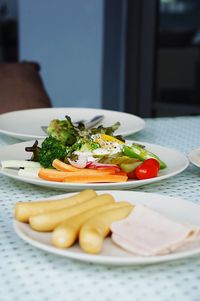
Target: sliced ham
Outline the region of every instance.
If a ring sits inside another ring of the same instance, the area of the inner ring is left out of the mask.
[[[139,205],[134,207],[133,211],[131,213],[126,219],[116,222],[111,225],[112,239],[116,244],[129,251],[139,255],[145,256],[160,255],[164,254],[169,253],[181,247],[190,241],[200,238],[200,228],[192,225],[180,223],[170,219],[155,211],[143,205]]]

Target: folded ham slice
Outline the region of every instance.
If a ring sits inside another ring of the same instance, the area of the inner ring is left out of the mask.
[[[161,255],[169,253],[183,246],[187,243],[200,238],[200,227],[195,226],[174,221],[151,209],[142,205],[138,205],[134,207],[131,213],[127,218],[117,222],[112,223],[111,227],[112,235],[112,239],[116,244],[125,249],[129,251],[139,255],[146,256]]]

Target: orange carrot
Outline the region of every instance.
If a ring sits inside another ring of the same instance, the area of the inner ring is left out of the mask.
[[[102,171],[96,170],[91,170],[87,169],[83,170],[79,169],[79,171],[73,172],[64,172],[52,169],[47,169],[43,168],[39,170],[38,176],[41,178],[45,180],[51,181],[62,182],[66,177],[71,178],[82,176],[85,177],[90,176],[94,176],[96,175],[101,176],[112,175],[114,171],[110,170],[106,170]]]
[[[40,169],[40,170],[38,174],[39,177],[45,180],[51,181],[62,182],[66,176],[66,172],[68,174],[67,172],[58,171],[53,169],[49,169],[44,168]]]
[[[111,166],[110,168],[106,167],[106,168],[97,169],[93,168],[94,169],[84,168],[77,168],[69,164],[67,164],[63,162],[58,159],[55,159],[52,164],[52,165],[56,170],[70,172],[86,172],[88,174],[94,174],[103,172],[109,174],[114,174],[116,173],[116,169]]]
[[[79,175],[99,175],[103,174],[102,175],[110,174],[114,174],[116,173],[112,170],[114,169],[101,170],[93,169],[93,170],[85,168],[86,169],[79,169],[78,171],[74,172],[68,172],[69,175],[74,175],[72,176]]]
[[[69,171],[74,172],[79,170],[81,170],[69,164],[65,163],[58,159],[55,159],[52,164],[53,167],[60,171]]]
[[[77,173],[73,173],[73,176],[68,177],[64,178],[64,182],[84,183],[97,183],[103,182],[101,183],[118,182],[126,182],[128,178],[127,176],[117,175],[98,175],[100,174],[92,175],[85,175],[79,176],[75,174]]]
[[[115,172],[115,175],[127,176],[127,173],[123,171],[118,171],[120,172]]]

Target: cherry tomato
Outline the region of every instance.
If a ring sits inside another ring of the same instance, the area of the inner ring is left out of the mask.
[[[132,171],[127,173],[128,179],[135,179],[136,178],[135,169]]]
[[[159,160],[157,160],[153,158],[150,158],[144,161],[144,163],[148,164],[152,164],[156,166],[157,166],[158,169],[160,169],[160,165],[158,161]]]
[[[154,159],[147,159],[140,165],[135,169],[135,177],[140,180],[152,178],[156,177],[158,174],[159,169],[160,167],[158,161]]]

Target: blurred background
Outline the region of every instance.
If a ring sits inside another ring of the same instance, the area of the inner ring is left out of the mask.
[[[194,115],[200,114],[200,0],[194,0],[35,0],[0,0],[0,63],[20,62],[24,60],[38,62],[41,67],[41,76],[53,107],[90,107],[124,111],[144,117]]]

